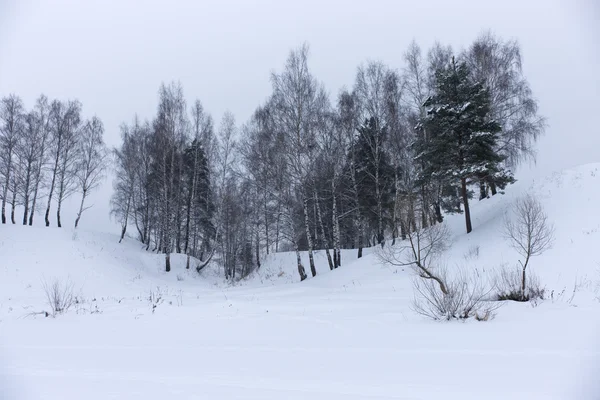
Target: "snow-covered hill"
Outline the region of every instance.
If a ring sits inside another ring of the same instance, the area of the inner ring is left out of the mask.
[[[600,280],[600,216],[596,210],[600,193],[600,163],[558,173],[538,182],[518,182],[501,195],[472,204],[474,232],[465,235],[463,215],[448,216],[446,222],[452,233],[452,245],[443,258],[448,267],[459,266],[491,274],[501,266],[517,264],[518,256],[501,235],[503,215],[517,197],[529,190],[539,196],[557,232],[553,248],[530,262],[551,297],[537,305],[510,303],[500,309],[495,319],[489,322],[441,323],[427,320],[410,310],[413,293],[410,270],[381,264],[372,248],[358,261],[354,250],[343,251],[343,267],[330,272],[323,252],[316,254],[318,276],[299,283],[293,253],[270,254],[259,271],[233,286],[226,283],[216,266],[199,274],[185,268],[185,257],[175,255],[171,273],[163,273],[161,256],[144,251],[139,243],[129,238],[119,245],[117,236],[81,230],[11,226],[0,226],[0,386],[0,395],[13,399],[162,399],[166,398],[335,399],[510,399],[598,399],[600,392],[597,376],[600,371],[600,303],[597,299]],[[30,314],[47,308],[41,283],[55,281],[73,283],[79,304],[55,319]]]

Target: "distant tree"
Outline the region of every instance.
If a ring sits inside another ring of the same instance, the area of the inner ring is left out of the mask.
[[[98,187],[104,178],[107,167],[108,159],[108,152],[104,143],[103,136],[104,130],[102,122],[96,117],[94,117],[85,123],[81,130],[81,136],[78,142],[76,169],[75,173],[78,189],[81,193],[81,200],[79,210],[75,222],[75,228],[77,228],[83,212],[92,206],[84,207],[85,201],[90,192]]]

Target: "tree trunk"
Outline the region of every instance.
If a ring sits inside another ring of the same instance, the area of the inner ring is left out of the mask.
[[[268,217],[267,196],[267,191],[265,187],[263,197],[264,215],[265,231],[266,249],[266,253],[268,256],[270,250],[269,247],[270,247],[269,238],[269,228]]]
[[[314,262],[313,251],[313,242],[310,230],[309,218],[308,209],[308,200],[307,196],[303,195],[303,209],[304,213],[305,227],[307,238],[308,251],[310,267],[312,276],[316,276],[316,270]]]
[[[51,182],[50,191],[49,189],[47,208],[45,214],[45,221],[46,227],[50,227],[50,222],[49,217],[51,205],[52,198],[55,186],[59,160],[61,144],[61,140],[62,136],[59,136],[57,148],[58,148],[55,158],[55,163]]]
[[[483,200],[484,199],[487,197],[486,188],[486,184],[484,180],[480,178],[479,183],[479,187],[480,193],[479,200]]]
[[[378,221],[377,244],[383,244],[384,235],[383,228],[383,216],[382,195],[380,186],[379,171],[379,165],[377,165],[375,172],[375,177],[376,185],[375,187],[376,191],[377,205]]]
[[[441,211],[441,207],[439,203],[439,202],[435,204],[435,211],[436,219],[438,223],[442,223],[443,221],[443,216]]]
[[[332,181],[332,222],[333,230],[334,264],[334,268],[338,268],[341,264],[341,260],[340,255],[341,254],[340,247],[340,236],[339,219],[337,213],[337,205],[336,190],[335,183],[336,179],[335,174]]]
[[[260,258],[260,252],[259,254],[260,246],[259,233],[260,225],[259,218],[257,218],[256,231],[255,240],[256,238],[256,243],[255,247],[256,257],[257,269],[261,267]],[[268,255],[268,250],[267,253]]]
[[[297,244],[296,246],[296,254],[298,271],[300,276],[301,281],[304,281],[307,277],[305,270],[302,264],[301,259],[300,253]]]
[[[165,270],[166,272],[170,272],[171,271],[170,254],[167,249],[167,251],[165,254]]]
[[[79,210],[77,215],[76,218],[74,227],[77,228],[83,211],[84,203],[86,196],[86,192],[88,191],[84,189],[82,195],[82,197]]]
[[[28,223],[29,226],[32,226],[34,217],[36,203],[37,201],[38,192],[38,188],[39,184],[36,184],[36,188],[35,188],[33,197],[31,205],[29,218]]]
[[[468,194],[467,189],[466,178],[461,178],[461,194],[463,202],[464,210],[465,214],[466,230],[469,234],[472,230],[472,228],[470,212],[468,200]]]
[[[29,211],[29,203],[30,199],[29,198],[30,194],[31,176],[32,172],[31,171],[31,162],[29,162],[27,168],[26,179],[24,185],[24,212],[22,221],[22,225],[27,225],[27,219]]]
[[[14,185],[12,201],[11,206],[11,221],[13,225],[16,223],[15,218],[15,212],[17,193],[18,189],[16,180]]]
[[[62,201],[60,198],[58,202],[57,215],[57,225],[60,229],[62,227],[61,224],[61,209]]]
[[[276,230],[275,249],[276,254],[278,251],[279,239],[280,229],[281,209],[281,200],[278,200],[278,208],[276,222]]]
[[[492,180],[490,178],[489,184],[492,196],[496,195],[497,193],[497,188],[496,183]]]
[[[5,185],[3,189],[2,204],[2,224],[6,224],[6,217],[5,213],[6,207],[8,191],[10,183],[10,177],[12,165],[12,151],[10,151],[9,150],[7,159],[6,178]]]
[[[119,243],[121,243],[126,233],[126,231],[128,223],[128,218],[130,210],[131,196],[128,199],[126,207],[125,216],[122,226],[121,234],[120,236]],[[142,243],[144,243],[143,239],[142,238]]]
[[[332,260],[330,252],[330,245],[329,241],[326,236],[322,216],[321,210],[320,203],[318,199],[316,189],[315,189],[313,193],[317,211],[317,215],[322,237],[325,244],[325,249],[328,262],[331,271],[335,268],[334,263]],[[335,254],[335,248],[334,251]]]
[[[522,284],[521,291],[522,291],[521,295],[522,301],[524,301],[526,300],[525,296],[526,280],[526,270],[527,269],[523,268],[522,273]]]

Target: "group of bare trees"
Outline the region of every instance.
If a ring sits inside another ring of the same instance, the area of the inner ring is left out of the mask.
[[[116,174],[113,197],[111,201],[112,213],[121,223],[121,241],[125,235],[129,225],[135,226],[138,238],[150,249],[165,254],[165,270],[171,270],[170,256],[172,252],[183,253],[209,262],[215,250],[214,242],[219,226],[214,217],[216,201],[215,196],[220,194],[209,183],[215,180],[217,144],[213,129],[212,119],[204,110],[200,102],[196,101],[189,111],[180,85],[161,85],[159,92],[159,104],[156,117],[151,121],[140,122],[136,117],[130,125],[125,124],[121,126],[122,145],[114,150]]]
[[[0,99],[0,180],[2,207],[2,223],[7,224],[7,206],[10,206],[10,221],[15,225],[17,208],[21,206],[23,210],[22,225],[33,225],[35,215],[42,202],[45,207],[45,225],[50,227],[50,215],[54,200],[56,207],[56,225],[61,228],[61,212],[64,201],[75,192],[81,193],[81,200],[75,223],[76,228],[83,212],[88,208],[84,202],[91,191],[101,183],[108,161],[108,153],[103,140],[104,124],[96,117],[83,121],[81,114],[81,104],[77,101],[49,100],[44,94],[38,98],[32,110],[27,112],[21,99],[15,95],[9,95]]]
[[[533,154],[533,144],[544,129],[544,119],[538,115],[536,102],[523,75],[519,45],[484,33],[468,48],[460,53],[438,43],[425,54],[415,42],[405,52],[405,65],[395,69],[380,62],[368,62],[358,67],[353,87],[342,89],[334,101],[310,69],[308,45],[292,50],[284,66],[271,75],[272,92],[247,122],[238,128],[232,115],[225,115],[216,135],[211,120],[197,101],[191,108],[186,105],[180,85],[161,86],[158,111],[154,121],[123,126],[123,145],[116,151],[118,172],[112,209],[123,223],[123,236],[128,225],[135,225],[140,239],[154,250],[166,254],[167,270],[171,250],[198,257],[201,267],[216,254],[227,277],[243,276],[259,266],[263,255],[274,251],[295,250],[300,280],[316,273],[313,251],[324,248],[331,270],[342,265],[341,248],[356,248],[360,258],[363,247],[408,238],[411,233],[442,222],[444,213],[465,211],[476,187],[481,200],[495,194],[511,181],[510,169]],[[463,79],[455,85],[464,89],[464,95],[452,104],[438,104],[446,98],[439,93],[454,79]],[[454,146],[464,155],[457,159],[440,145],[448,134],[455,138]],[[309,265],[305,269],[299,251],[308,251]],[[458,125],[465,115],[477,123]],[[451,110],[454,115],[441,115],[438,110]],[[474,132],[484,126],[488,132]],[[457,174],[448,173],[451,164]],[[476,157],[467,153],[481,151]]]

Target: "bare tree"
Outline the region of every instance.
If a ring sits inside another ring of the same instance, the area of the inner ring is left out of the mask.
[[[372,164],[370,168],[364,169],[375,188],[377,224],[377,243],[383,243],[384,237],[384,210],[383,201],[385,189],[385,180],[382,173],[387,142],[387,134],[391,126],[395,125],[397,113],[388,113],[391,96],[385,96],[391,92],[385,88],[387,83],[398,78],[396,74],[381,62],[372,62],[358,68],[354,90],[357,96],[361,112],[362,121],[375,122],[369,129],[362,129],[358,130],[369,151],[368,163]],[[398,86],[395,91],[399,93]]]
[[[57,226],[62,228],[61,219],[61,211],[63,202],[75,192],[76,188],[76,172],[78,157],[78,145],[80,132],[81,118],[81,103],[75,101],[69,103],[68,109],[65,115],[65,119],[63,127],[62,137],[57,175],[58,180],[57,203]]]
[[[46,96],[42,94],[38,99],[34,110],[38,126],[38,131],[36,147],[38,151],[35,171],[33,179],[33,194],[28,224],[31,226],[33,222],[37,200],[39,196],[39,191],[43,177],[43,169],[47,162],[48,144],[51,130],[50,129],[49,119],[50,105]]]
[[[107,164],[108,153],[103,140],[103,134],[104,130],[102,122],[97,117],[93,117],[92,119],[86,122],[82,129],[77,151],[78,155],[78,159],[75,172],[78,188],[81,192],[81,201],[75,222],[75,228],[77,228],[83,212],[92,206],[84,207],[85,201],[90,192],[99,186],[103,179]]]
[[[24,207],[24,211],[22,220],[22,224],[26,225],[29,211],[30,199],[35,189],[36,172],[38,168],[38,164],[42,162],[40,155],[41,129],[39,121],[35,112],[30,112],[24,118],[25,122],[23,131],[16,150],[17,158],[20,165],[20,170],[22,174],[21,180],[22,184],[21,191],[21,200]]]
[[[77,101],[69,101],[66,103],[56,100],[52,102],[50,110],[49,120],[51,132],[53,157],[52,176],[48,196],[47,206],[45,216],[45,221],[47,228],[50,224],[49,216],[53,197],[56,189],[57,203],[57,225],[61,228],[60,214],[62,202],[74,192],[74,167],[76,159],[76,149],[80,123],[81,104]]]
[[[180,83],[172,83],[167,86],[163,84],[159,90],[159,99],[158,114],[154,123],[154,136],[153,151],[157,162],[155,166],[158,179],[155,183],[159,194],[158,209],[160,218],[159,227],[159,246],[165,255],[165,269],[167,273],[171,270],[170,257],[174,245],[179,237],[181,226],[180,222],[181,212],[180,206],[182,202],[180,173],[183,160],[183,148],[188,134],[189,126],[186,110],[186,104],[183,94],[183,89]]]
[[[284,71],[280,74],[273,74],[271,78],[273,89],[273,101],[278,129],[284,136],[288,184],[300,195],[301,199],[310,266],[312,276],[316,276],[316,271],[313,254],[313,236],[310,229],[310,219],[308,207],[310,195],[307,191],[306,184],[313,167],[314,155],[317,144],[315,138],[320,113],[327,109],[328,99],[323,86],[319,84],[309,70],[308,65],[309,46],[305,44],[297,49],[290,52]]]
[[[394,246],[383,246],[377,253],[379,259],[384,263],[400,267],[409,266],[414,268],[420,278],[435,281],[443,294],[447,295],[449,292],[443,274],[437,272],[436,267],[437,257],[447,249],[449,240],[449,232],[446,226],[442,224],[438,224],[425,228],[416,230],[408,234],[406,240],[402,241]],[[406,222],[406,224],[411,225],[412,221]]]
[[[507,157],[506,164],[511,168],[517,166],[521,161],[535,158],[534,144],[544,132],[546,127],[546,119],[538,114],[538,104],[532,93],[530,86],[523,74],[520,44],[515,40],[504,41],[490,32],[483,32],[462,56],[468,64],[472,72],[474,80],[482,82],[489,91],[491,96],[491,116],[503,127],[496,151]],[[493,181],[489,182],[493,195],[497,192]]]
[[[521,289],[521,299],[525,301],[526,295],[526,271],[530,258],[541,254],[552,246],[554,239],[554,228],[552,223],[548,221],[548,217],[539,201],[531,194],[529,194],[517,199],[512,209],[512,214],[506,217],[504,223],[504,237],[509,240],[511,245],[525,260],[520,262],[522,268]]]
[[[0,166],[3,177],[2,198],[2,223],[6,224],[6,218],[5,211],[8,198],[9,187],[14,180],[11,175],[13,173],[15,158],[15,152],[23,126],[23,115],[24,109],[22,101],[17,95],[10,95],[0,100],[0,135]]]

